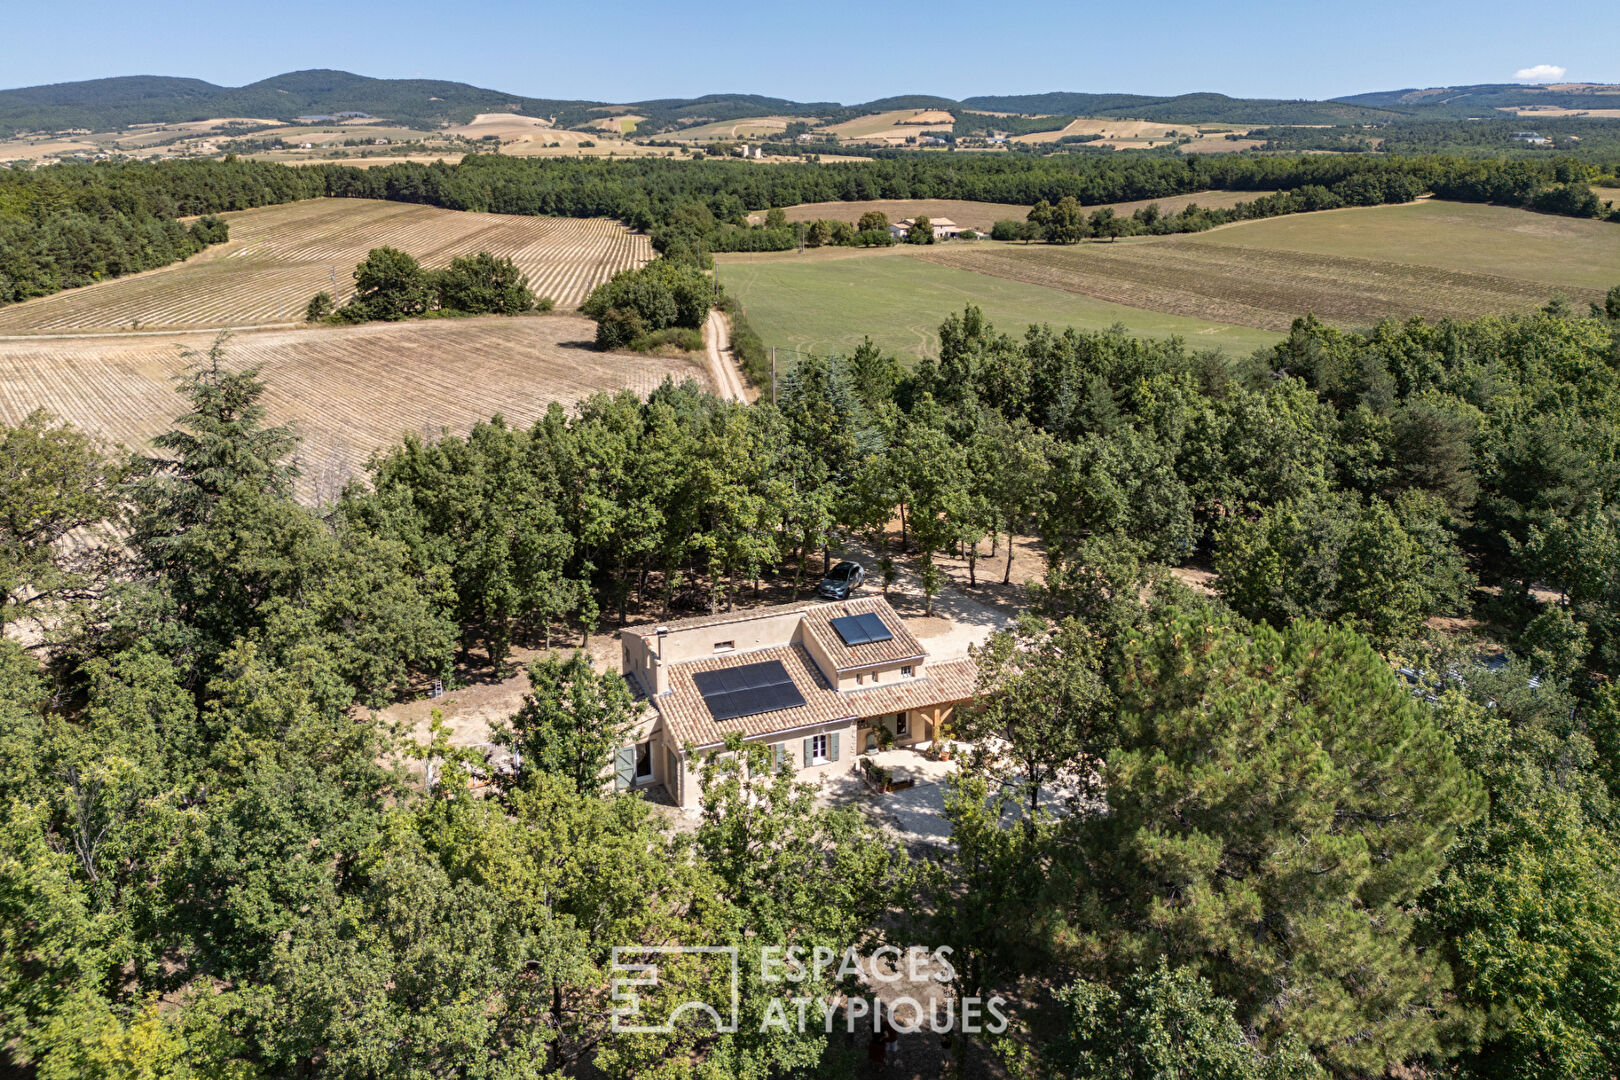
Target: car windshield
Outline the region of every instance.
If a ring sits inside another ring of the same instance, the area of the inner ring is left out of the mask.
[[[854,564],[846,563],[834,567],[828,575],[828,578],[832,580],[846,580],[852,576],[856,568]]]

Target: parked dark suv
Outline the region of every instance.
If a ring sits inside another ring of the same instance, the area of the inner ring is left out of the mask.
[[[816,592],[819,597],[831,600],[846,600],[857,590],[864,580],[865,572],[860,564],[850,561],[842,561],[831,568],[817,586]]]

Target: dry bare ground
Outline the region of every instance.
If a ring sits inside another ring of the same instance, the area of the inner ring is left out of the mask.
[[[1500,275],[1365,258],[1267,249],[1181,237],[1130,243],[1098,243],[1070,246],[1028,245],[940,245],[920,249],[919,257],[945,265],[1046,286],[1140,308],[1284,332],[1296,317],[1308,311],[1331,323],[1353,327],[1373,324],[1386,317],[1463,318],[1530,311],[1545,303],[1552,288],[1545,282]],[[1579,308],[1603,298],[1597,289],[1565,288]]]
[[[907,137],[915,136],[928,127],[946,129],[955,122],[951,113],[940,110],[914,109],[899,109],[863,116],[819,129],[822,133],[844,142],[885,141],[903,141]]]
[[[1224,137],[1228,131],[1245,132],[1222,125],[1214,125],[1220,130],[1199,131],[1200,125],[1183,122],[1160,122],[1102,117],[1079,117],[1062,129],[1014,136],[1012,142],[1031,144],[1055,142],[1064,137],[1099,134],[1103,138],[1090,142],[1088,146],[1120,148],[1161,146],[1181,136],[1194,139],[1183,148],[1190,152],[1228,152],[1244,147]]]
[[[726,315],[717,309],[711,311],[704,328],[705,351],[710,380],[718,397],[723,399],[746,403],[757,396],[757,391],[751,397],[740,374],[730,347],[730,326]]]
[[[267,386],[266,402],[271,422],[295,422],[303,438],[298,496],[308,502],[332,497],[350,476],[361,474],[371,452],[391,446],[408,433],[435,435],[443,428],[459,434],[499,411],[511,424],[526,425],[542,415],[552,400],[571,407],[594,392],[628,389],[645,396],[667,376],[709,383],[701,364],[681,358],[597,352],[591,343],[595,326],[584,318],[558,315],[461,319],[244,332],[228,338],[226,360],[232,367],[258,366]],[[170,425],[183,408],[171,379],[185,367],[182,348],[205,353],[213,338],[207,333],[0,341],[0,422],[15,423],[39,406],[103,438],[135,448]]]
[[[182,263],[0,308],[0,334],[103,329],[240,326],[301,320],[305,304],[318,291],[335,289],[340,300],[352,292],[354,267],[372,247],[387,245],[405,250],[430,267],[482,250],[514,259],[537,296],[549,296],[564,308],[576,307],[594,286],[620,270],[640,265],[652,256],[649,239],[611,220],[536,217],[473,213],[376,200],[323,198],[226,214],[232,239]]]

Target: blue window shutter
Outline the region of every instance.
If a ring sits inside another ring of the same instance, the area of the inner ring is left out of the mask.
[[[836,761],[840,760],[840,733],[834,732],[829,735],[829,751],[828,755],[829,761]]]
[[[634,746],[618,748],[615,752],[615,789],[619,791],[625,790],[631,786],[634,779],[636,759],[636,750]]]
[[[813,762],[813,738],[807,736],[803,741],[803,752],[801,762],[801,767],[807,767]]]

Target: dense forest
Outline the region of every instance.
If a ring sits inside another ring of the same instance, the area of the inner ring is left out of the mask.
[[[1445,154],[1480,157],[1545,158],[1555,154],[1574,156],[1583,161],[1613,161],[1620,157],[1620,118],[1540,117],[1457,121],[1428,120],[1344,127],[1274,127],[1251,131],[1248,136],[1265,140],[1261,150],[1284,152],[1323,151],[1362,153],[1377,150],[1384,153],[1404,155]],[[1530,142],[1526,136],[1542,137],[1546,142]]]
[[[1017,1021],[1005,1037],[961,1045],[1019,1077],[1603,1076],[1620,1065],[1620,859],[1616,859],[1620,650],[1620,288],[1601,309],[1341,332],[1302,318],[1279,346],[1243,360],[1115,332],[997,331],[971,306],[941,326],[939,355],[908,374],[871,346],[795,366],[774,405],[723,402],[691,384],[595,398],[516,429],[496,417],[465,435],[405,439],[334,503],[308,509],[290,499],[298,433],[266,422],[258,373],[232,369],[227,345],[196,359],[152,457],[114,452],[41,414],[0,431],[0,618],[26,631],[0,640],[0,1007],[9,1054],[43,1077],[851,1076],[845,1039],[761,1027],[772,987],[745,978],[740,1028],[610,1037],[603,1006],[612,944],[773,942],[949,945],[958,952],[956,994],[1004,994]],[[642,800],[588,782],[635,712],[623,681],[563,652],[531,665],[526,703],[496,734],[525,764],[502,776],[443,736],[413,743],[369,712],[457,669],[506,670],[514,644],[563,645],[639,612],[728,604],[766,578],[803,587],[848,537],[913,566],[930,595],[942,588],[941,553],[967,554],[976,575],[1004,574],[1010,534],[1038,537],[1045,560],[1026,618],[980,654],[981,699],[958,733],[998,749],[970,759],[946,799],[957,842],[937,858],[914,860],[852,810],[824,809],[758,746],[709,760],[700,819],[673,829]],[[1217,569],[1212,596],[1191,591],[1167,572],[1195,560]],[[855,992],[830,970],[798,994]],[[122,543],[59,544],[98,531]]]
[[[834,164],[788,163],[766,169],[738,161],[521,159],[481,153],[454,165],[401,163],[367,170],[341,165],[300,167],[236,160],[66,165],[0,171],[0,304],[172,262],[193,253],[176,218],[321,196],[378,198],[467,210],[529,215],[608,216],[652,233],[657,249],[754,250],[789,247],[798,241],[792,231],[765,234],[746,225],[747,212],[808,202],[879,199],[965,199],[1028,205],[1072,198],[1082,205],[1166,197],[1213,189],[1284,193],[1271,203],[1258,200],[1246,211],[1255,215],[1403,200],[1428,191],[1442,198],[1496,203],[1588,217],[1614,213],[1584,186],[1605,174],[1602,167],[1562,157],[1517,160],[1351,155],[1108,157],[911,154]]]
[[[325,179],[283,166],[243,161],[205,161],[155,164],[68,165],[29,170],[0,168],[0,303],[16,301],[172,263],[227,237],[216,229],[207,236],[178,219],[313,197],[325,193]]]

